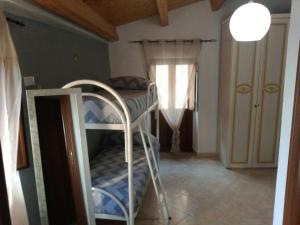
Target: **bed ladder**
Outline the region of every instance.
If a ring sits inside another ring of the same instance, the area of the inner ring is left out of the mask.
[[[148,130],[146,132],[147,139],[149,143],[149,149],[145,138],[141,123],[140,121],[139,125],[139,129],[142,141],[146,156],[150,172],[154,187],[156,195],[161,207],[161,210],[168,220],[172,220],[171,219],[169,212],[168,205],[166,199],[166,197],[161,178],[159,171],[157,160],[154,151],[153,144],[152,144]]]

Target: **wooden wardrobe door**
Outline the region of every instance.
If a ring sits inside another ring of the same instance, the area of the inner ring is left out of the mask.
[[[235,74],[233,107],[232,136],[230,161],[231,167],[251,167],[252,165],[253,142],[256,111],[254,107],[256,101],[257,95],[255,90],[257,81],[255,75],[257,71],[257,50],[255,41],[250,43],[236,43],[236,54],[234,62],[233,62],[235,66],[233,74]]]
[[[288,22],[279,22],[277,23],[273,21],[273,23],[268,34],[261,43],[261,62],[260,71],[258,74],[260,80],[258,89],[259,95],[258,105],[257,109],[258,113],[256,124],[256,134],[254,151],[253,164],[254,167],[276,167],[278,155],[280,124],[282,103],[283,85],[283,81],[285,65],[285,55],[287,38],[288,26]]]

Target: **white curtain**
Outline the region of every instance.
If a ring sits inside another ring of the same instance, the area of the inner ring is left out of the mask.
[[[4,168],[9,202],[12,225],[24,225],[28,224],[28,221],[25,204],[21,185],[19,175],[16,169],[17,165],[18,140],[21,97],[22,92],[21,87],[21,74],[15,49],[11,37],[6,19],[2,11],[0,9],[0,137]]]
[[[163,41],[155,42],[147,41],[143,42],[143,48],[148,69],[150,79],[156,82],[158,89],[158,94],[160,105],[160,109],[167,122],[173,131],[171,152],[180,152],[180,133],[179,129],[181,124],[184,112],[186,108],[193,110],[195,106],[194,102],[195,100],[195,69],[201,46],[201,42],[194,40],[196,41]]]

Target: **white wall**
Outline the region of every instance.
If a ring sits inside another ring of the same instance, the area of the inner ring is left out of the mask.
[[[276,190],[275,205],[274,216],[274,221],[273,225],[283,225],[283,216],[285,196],[286,182],[288,163],[290,141],[292,118],[294,98],[295,84],[297,69],[298,53],[299,49],[300,33],[300,0],[292,0],[292,8],[290,26],[288,45],[287,54],[286,64],[285,81],[284,88],[282,122],[280,143],[279,158],[277,179]]]
[[[235,8],[247,0],[228,0],[222,9],[217,12],[212,12],[208,0],[204,0],[169,12],[169,26],[163,27],[160,26],[158,17],[153,17],[142,20],[118,27],[120,41],[116,42],[110,44],[110,54],[111,72],[112,76],[120,76],[125,75],[142,76],[146,76],[146,70],[142,52],[139,44],[130,44],[128,41],[146,39],[190,39],[197,38],[208,39],[213,38],[219,40],[220,34],[220,22],[231,14]],[[199,112],[195,114],[194,122],[194,149],[199,153],[216,153],[217,120],[219,65],[219,58],[220,42],[215,43],[209,43],[203,45],[199,59],[200,70],[199,89]],[[263,2],[275,12],[286,12],[289,8],[289,0],[266,0]]]

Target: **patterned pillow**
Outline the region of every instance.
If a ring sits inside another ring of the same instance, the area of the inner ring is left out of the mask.
[[[110,86],[115,89],[136,90],[147,90],[148,86],[148,85],[152,82],[148,79],[140,77],[128,76],[123,76],[121,77],[111,78],[106,81],[106,83]]]

